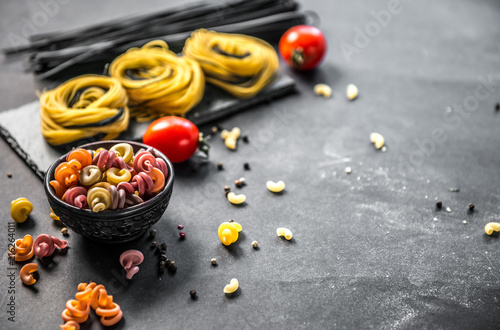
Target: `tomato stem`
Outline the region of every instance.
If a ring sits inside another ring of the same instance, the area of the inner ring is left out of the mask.
[[[209,155],[209,152],[210,146],[206,141],[203,136],[203,133],[199,133],[198,146],[198,150],[205,154],[208,158]]]
[[[294,49],[293,49],[291,54],[291,58],[293,66],[296,67],[301,67],[304,63],[304,51],[302,47],[298,47]]]

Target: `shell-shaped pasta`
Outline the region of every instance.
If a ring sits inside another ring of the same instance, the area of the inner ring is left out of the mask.
[[[28,216],[32,212],[33,208],[33,205],[27,198],[21,197],[15,200],[11,201],[11,215],[12,219],[16,221],[18,223],[22,223],[26,221]]]

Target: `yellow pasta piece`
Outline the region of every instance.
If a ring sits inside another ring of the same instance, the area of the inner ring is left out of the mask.
[[[22,197],[18,198],[18,199],[11,201],[11,217],[18,223],[22,223],[26,221],[28,216],[32,212],[33,208],[33,206],[31,202],[26,198]]]
[[[90,208],[93,212],[98,212],[106,210],[110,207],[112,199],[110,192],[105,188],[100,187],[96,187],[96,185],[88,190],[87,196],[88,204]]]
[[[281,237],[285,237],[286,240],[291,240],[293,236],[292,232],[289,229],[285,228],[277,228],[277,235]]]
[[[375,144],[376,149],[381,149],[385,142],[384,137],[380,134],[375,132],[370,134],[370,138],[371,142]]]
[[[236,278],[232,278],[229,285],[228,283],[224,288],[223,292],[227,294],[230,294],[235,292],[239,287],[239,283],[237,279]]]
[[[485,231],[487,235],[492,235],[494,231],[495,232],[499,232],[500,230],[500,223],[496,222],[491,222],[485,225]]]
[[[60,220],[59,216],[58,216],[54,213],[52,208],[50,208],[50,216],[53,220],[60,221]]]
[[[114,151],[116,157],[122,157],[125,163],[129,163],[134,155],[134,151],[132,146],[128,143],[119,143],[110,148],[110,151]]]
[[[236,150],[236,143],[239,137],[240,137],[241,131],[238,127],[234,127],[231,131],[225,130],[224,129],[221,133],[221,137],[225,142],[226,147],[232,150]]]
[[[267,181],[266,184],[267,189],[271,191],[272,192],[278,193],[283,191],[285,188],[285,183],[281,180],[277,182],[276,183],[272,181]]]
[[[331,87],[325,84],[318,84],[314,86],[314,93],[317,95],[319,95],[329,99],[332,93]]]
[[[238,233],[242,230],[242,226],[238,223],[234,222],[224,222],[219,226],[218,230],[218,234],[219,238],[224,245],[228,246],[233,243],[237,241],[239,235]]]
[[[129,171],[125,169],[121,169],[114,167],[110,168],[106,171],[106,178],[108,182],[112,184],[117,185],[121,182],[126,182],[130,181],[131,177],[132,177],[130,172]]]
[[[227,194],[227,198],[230,203],[238,205],[244,203],[246,199],[246,197],[244,194],[240,194],[236,195],[234,192],[230,192]]]

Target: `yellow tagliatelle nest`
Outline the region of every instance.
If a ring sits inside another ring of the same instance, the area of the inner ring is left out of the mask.
[[[263,40],[246,35],[221,33],[200,29],[193,32],[186,42],[183,51],[184,55],[192,58],[200,63],[208,82],[221,88],[239,98],[250,98],[258,93],[276,78],[280,70],[278,57],[273,47]]]
[[[129,110],[127,106],[128,97],[118,80],[109,77],[97,75],[83,75],[70,80],[49,91],[44,92],[40,97],[41,131],[47,142],[53,145],[60,145],[86,138],[94,137],[107,140],[115,138],[123,131],[127,129],[129,121]]]
[[[167,43],[161,40],[154,40],[139,48],[132,48],[115,59],[111,64],[109,68],[110,75],[120,81],[128,94],[131,106],[131,115],[139,121],[145,121],[167,115],[183,115],[199,103],[203,95],[205,79],[200,64],[188,57],[180,56],[169,50]]]

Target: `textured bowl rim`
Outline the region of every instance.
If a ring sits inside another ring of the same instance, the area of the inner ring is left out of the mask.
[[[173,165],[165,155],[155,148],[140,142],[121,140],[107,140],[105,141],[100,141],[83,144],[75,148],[91,149],[95,149],[95,146],[101,146],[104,144],[114,145],[120,143],[128,143],[135,147],[143,148],[145,149],[152,148],[155,152],[157,156],[165,160],[169,173],[163,190],[152,198],[142,203],[119,210],[106,210],[102,212],[93,212],[89,209],[81,209],[65,202],[56,195],[49,183],[54,177],[55,168],[62,162],[65,161],[67,156],[71,151],[68,152],[56,159],[49,167],[46,172],[44,179],[44,188],[50,204],[51,201],[59,205],[60,207],[69,208],[75,216],[81,215],[86,217],[87,220],[97,221],[105,221],[109,222],[116,221],[123,221],[122,216],[130,216],[131,214],[140,213],[149,208],[162,198],[162,196],[170,191],[174,180],[174,172]],[[89,219],[88,217],[94,215],[96,216]]]

